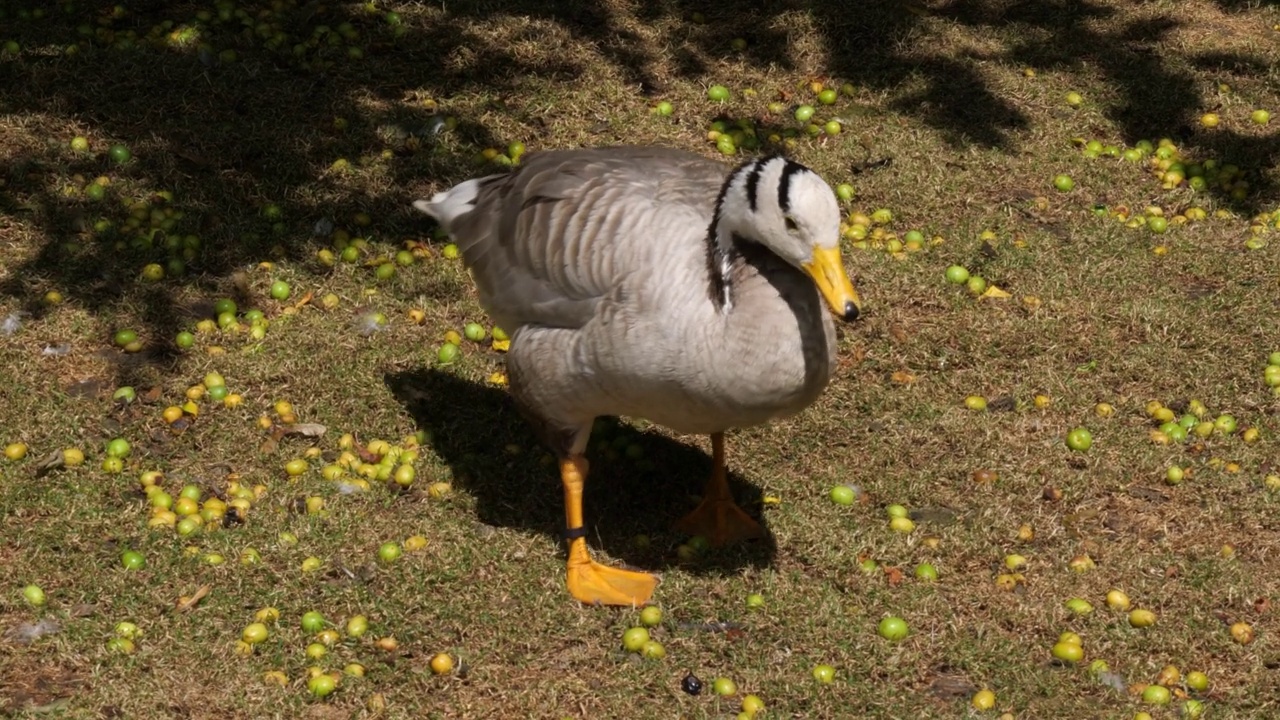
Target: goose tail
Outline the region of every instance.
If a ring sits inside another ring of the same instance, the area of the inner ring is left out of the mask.
[[[447,190],[434,194],[429,200],[421,199],[414,202],[413,207],[435,219],[444,230],[452,234],[454,225],[457,219],[471,212],[476,206],[480,186],[490,178],[476,178],[461,183]]]

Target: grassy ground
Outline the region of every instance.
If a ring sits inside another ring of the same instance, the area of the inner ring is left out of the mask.
[[[1280,114],[1280,12],[1274,2],[961,2],[777,3],[581,2],[397,4],[265,3],[1,4],[0,111],[0,315],[21,326],[0,336],[0,444],[25,443],[28,457],[0,465],[0,713],[20,717],[735,717],[741,699],[682,694],[681,678],[726,676],[765,701],[767,717],[1134,717],[1178,717],[1194,698],[1216,719],[1276,716],[1280,627],[1270,608],[1280,536],[1277,495],[1265,486],[1280,464],[1280,401],[1263,380],[1267,354],[1280,349],[1280,130],[1249,119],[1256,108]],[[598,555],[660,572],[664,660],[643,660],[619,647],[638,611],[578,607],[563,592],[560,493],[552,463],[515,414],[498,380],[501,353],[465,339],[456,363],[436,361],[444,333],[484,319],[467,276],[408,203],[482,171],[482,150],[657,142],[717,154],[706,134],[715,119],[752,120],[765,150],[777,146],[857,193],[849,212],[891,209],[894,220],[849,241],[846,263],[867,302],[865,319],[842,330],[842,368],[822,400],[796,419],[731,435],[729,457],[740,497],[758,509],[773,536],[767,544],[682,556],[670,522],[691,507],[709,469],[706,442],[628,423],[601,423],[586,504]],[[188,536],[148,528],[149,506],[138,477],[155,469],[169,494],[194,484],[206,498],[262,486],[240,523],[216,522]],[[323,479],[320,468],[341,458],[341,435],[396,443],[424,431],[411,489]],[[1154,443],[1147,402],[1235,416],[1237,432],[1169,444]],[[843,122],[837,137],[787,137],[813,80],[853,88],[816,116]],[[1219,173],[1201,190],[1160,178],[1152,153],[1130,162],[1107,154],[1164,138],[1172,158]],[[309,661],[299,618],[314,609],[339,628],[364,613],[371,630]],[[1140,693],[1167,664],[1209,674],[1204,692],[1174,682],[1171,706],[1144,706]],[[161,415],[213,370],[243,402],[230,408],[203,397],[173,425]],[[221,297],[262,311],[270,326],[195,332]],[[338,672],[351,661],[367,668],[323,701],[307,693],[308,667]],[[961,264],[1011,295],[980,299],[942,279],[948,265]],[[241,630],[269,605],[281,618],[250,657],[236,654]],[[1115,587],[1159,618],[1138,630],[1103,599]],[[1084,663],[1055,665],[1049,651],[1064,630],[1083,636]],[[378,546],[420,534],[428,544],[391,563],[378,562]],[[281,399],[323,436],[279,435]],[[106,441],[121,436],[133,445],[121,473],[103,471]],[[889,530],[884,506],[902,503],[918,522],[910,535]],[[41,460],[65,447],[84,451],[84,465],[40,471]],[[912,634],[893,644],[875,634],[882,617],[904,617]],[[108,647],[121,620],[141,628],[132,655]],[[343,236],[362,239],[355,262],[325,263]],[[863,501],[846,508],[827,498],[836,484],[858,485]],[[1077,425],[1092,430],[1092,449],[1073,453],[1062,440]],[[404,248],[413,261],[385,280],[374,268]],[[913,229],[924,235],[920,251],[888,252]],[[448,652],[461,668],[437,677],[427,663]],[[36,583],[48,597],[40,609],[24,603],[21,587]],[[996,692],[994,711],[969,709],[980,688]],[[119,329],[139,334],[137,353],[112,345]],[[1148,229],[1149,205],[1169,219],[1166,233]],[[1003,568],[1010,553],[1028,558],[1019,579]],[[836,667],[831,685],[810,677],[817,662]],[[124,570],[122,551],[143,553],[145,568]],[[1249,623],[1253,642],[1234,642],[1229,625]],[[1097,609],[1077,617],[1063,603],[1081,597]],[[1164,482],[1169,465],[1189,469],[1181,486]],[[938,582],[916,580],[918,563],[937,566]],[[718,82],[733,92],[722,105],[705,95]],[[307,458],[306,472],[290,480],[283,467]],[[283,302],[268,292],[281,279],[293,287]],[[123,165],[109,157],[115,143],[132,151]],[[141,275],[150,262],[166,270],[154,283]],[[177,347],[178,332],[195,331],[193,348]]]

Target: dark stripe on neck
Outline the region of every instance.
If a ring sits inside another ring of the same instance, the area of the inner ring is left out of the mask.
[[[759,179],[766,160],[756,161],[749,174],[746,181],[746,191],[750,210],[754,213],[757,208],[757,194]]]
[[[779,205],[784,213],[789,212],[790,208],[790,199],[789,195],[792,176],[800,172],[807,170],[804,166],[791,160],[787,160],[780,177],[778,189],[778,199]]]
[[[720,189],[715,202],[713,216],[707,230],[706,241],[706,257],[709,280],[708,290],[712,301],[718,309],[723,308],[725,302],[726,290],[729,280],[721,271],[728,250],[720,246],[717,236],[725,200],[732,185],[739,174],[745,167],[745,165],[736,169],[727,176]]]

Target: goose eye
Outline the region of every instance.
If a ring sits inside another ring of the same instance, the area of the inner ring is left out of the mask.
[[[798,230],[798,226],[794,219],[789,216],[784,218],[785,226],[788,232],[794,232]]]

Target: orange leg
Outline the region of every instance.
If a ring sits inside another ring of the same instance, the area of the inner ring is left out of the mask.
[[[686,534],[704,536],[714,547],[763,536],[763,528],[734,503],[730,492],[725,464],[724,433],[715,433],[711,435],[713,447],[713,473],[705,488],[703,499],[697,508],[676,523],[676,529]]]
[[[582,602],[592,604],[639,606],[648,602],[657,584],[657,578],[653,575],[604,566],[591,560],[583,533],[582,492],[589,465],[582,455],[572,455],[560,462],[564,496],[567,532],[570,537],[567,566],[567,586],[570,594]]]

